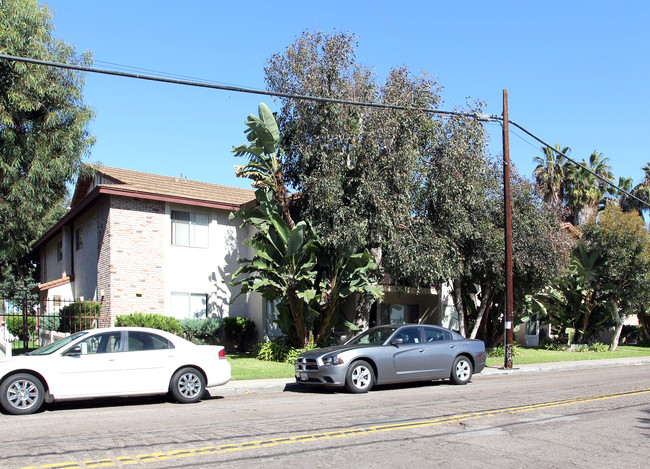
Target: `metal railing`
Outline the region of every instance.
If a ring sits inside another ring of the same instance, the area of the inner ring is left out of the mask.
[[[29,291],[19,290],[8,291],[0,289],[0,341],[10,342],[13,350],[27,351],[37,348],[66,335],[83,330],[99,327],[105,327],[110,325],[110,318],[102,313],[106,310],[105,305],[100,302],[58,299],[40,299],[38,295]]]

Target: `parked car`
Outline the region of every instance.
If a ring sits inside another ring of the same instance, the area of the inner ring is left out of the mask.
[[[177,402],[184,403],[195,403],[203,397],[207,387],[222,385],[231,379],[230,365],[226,359],[224,348],[220,346],[196,345],[184,339],[161,330],[132,327],[126,328],[121,327],[88,330],[74,334],[26,354],[0,361],[0,404],[10,414],[29,414],[37,411],[44,402],[114,396],[132,396],[170,393]]]
[[[473,373],[479,373],[484,369],[486,360],[485,344],[482,340],[466,339],[457,333],[443,327],[418,324],[380,326],[370,329],[354,337],[343,345],[303,352],[297,359],[295,377],[297,383],[314,386],[341,387],[345,386],[351,393],[366,393],[376,384],[381,384],[444,379],[449,379],[456,384],[465,384],[469,382]]]

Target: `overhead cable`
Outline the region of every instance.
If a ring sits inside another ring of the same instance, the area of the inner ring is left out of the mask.
[[[406,111],[417,111],[425,113],[472,118],[481,121],[494,121],[503,122],[503,117],[493,114],[473,113],[407,106],[365,102],[270,91],[229,85],[217,84],[134,73],[111,70],[73,64],[69,64],[35,59],[4,54],[0,54],[0,59],[79,71],[166,83],[242,93],[253,94],[292,99],[339,104]],[[548,148],[564,157],[569,161],[590,173],[607,184],[649,208],[650,203],[644,201],[625,190],[559,151],[515,122],[508,120],[509,123],[515,126]]]

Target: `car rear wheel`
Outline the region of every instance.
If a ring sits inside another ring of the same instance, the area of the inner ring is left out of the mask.
[[[206,389],[205,380],[201,372],[194,368],[190,367],[186,367],[179,370],[173,375],[170,386],[170,389],[173,396],[179,403],[194,403],[200,401]]]
[[[373,387],[375,379],[373,369],[366,361],[359,360],[352,363],[347,371],[345,385],[348,390],[353,393],[364,393],[369,391]]]
[[[472,375],[473,369],[471,362],[466,356],[460,356],[455,359],[451,372],[451,380],[454,384],[463,385],[470,381]]]
[[[22,415],[34,413],[41,407],[44,401],[45,390],[41,381],[33,375],[28,373],[20,373],[7,378],[0,387],[0,402],[2,406],[8,413],[16,415]]]

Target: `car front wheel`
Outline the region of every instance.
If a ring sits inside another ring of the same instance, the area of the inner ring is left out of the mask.
[[[366,361],[359,360],[352,363],[347,371],[345,385],[348,390],[353,393],[364,393],[369,391],[373,387],[375,379],[373,369]]]
[[[472,365],[470,361],[467,357],[463,356],[458,356],[454,362],[451,372],[451,380],[454,384],[463,385],[470,381],[472,375],[473,369]]]
[[[179,403],[194,403],[200,401],[205,391],[205,380],[201,372],[191,367],[187,367],[179,370],[173,375],[170,385],[170,389],[173,396]]]
[[[37,378],[31,374],[25,373],[20,373],[7,378],[0,387],[0,402],[2,406],[8,413],[16,415],[24,415],[36,412],[43,405],[45,392],[42,382]]]

